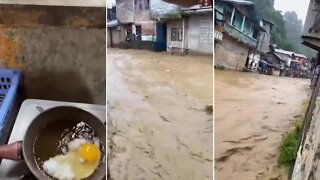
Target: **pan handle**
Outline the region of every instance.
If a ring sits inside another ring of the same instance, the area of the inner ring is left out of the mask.
[[[18,141],[7,145],[0,145],[0,158],[4,159],[17,160],[21,160],[23,159],[22,152],[22,141]]]

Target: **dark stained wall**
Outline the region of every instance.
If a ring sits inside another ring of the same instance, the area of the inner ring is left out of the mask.
[[[16,5],[0,5],[0,67],[11,68],[18,68],[23,71],[25,88],[28,98],[32,98],[89,103],[105,104],[106,72],[106,40],[105,33],[106,19],[105,8],[77,7],[34,6]]]

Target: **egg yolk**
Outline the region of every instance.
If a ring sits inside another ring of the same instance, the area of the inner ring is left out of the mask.
[[[98,148],[93,144],[84,144],[80,146],[79,151],[80,156],[86,161],[89,162],[95,162],[100,159],[99,158],[100,153]]]

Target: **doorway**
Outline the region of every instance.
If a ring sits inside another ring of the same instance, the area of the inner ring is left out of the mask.
[[[157,23],[156,26],[156,34],[155,51],[158,52],[167,51],[167,27],[165,23]]]

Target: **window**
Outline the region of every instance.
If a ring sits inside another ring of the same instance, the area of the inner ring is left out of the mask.
[[[149,10],[150,6],[149,8],[150,0],[136,0],[134,1],[135,7],[135,9],[136,11]]]
[[[237,11],[236,11],[234,16],[233,23],[232,25],[237,28],[240,29],[241,29],[242,19],[243,19],[241,14]]]
[[[256,29],[254,29],[253,36],[251,37],[257,40],[259,33],[260,32]]]
[[[232,12],[228,11],[225,11],[224,16],[224,20],[229,23],[231,22],[231,20]]]
[[[149,8],[150,1],[148,0],[146,0],[145,9],[146,10],[150,9]]]
[[[171,28],[171,41],[176,41],[177,37],[177,29],[175,28]]]
[[[171,41],[182,41],[183,32],[182,28],[171,28]]]

